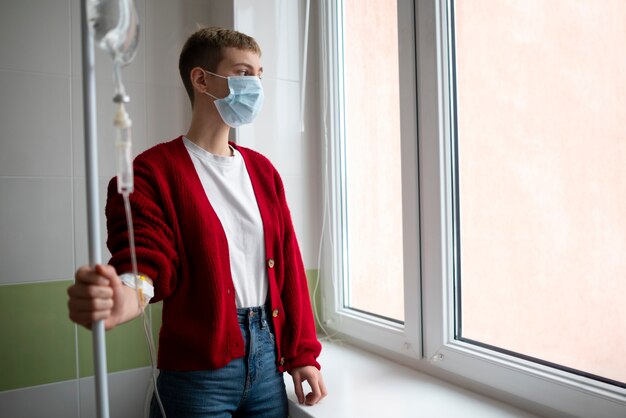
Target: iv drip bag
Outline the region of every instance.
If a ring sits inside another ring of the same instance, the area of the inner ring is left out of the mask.
[[[88,0],[88,6],[89,20],[94,31],[94,37],[97,44],[100,48],[109,53],[115,64],[120,66],[124,66],[130,63],[133,59],[135,55],[138,43],[139,35],[139,22],[135,6],[133,0]]]

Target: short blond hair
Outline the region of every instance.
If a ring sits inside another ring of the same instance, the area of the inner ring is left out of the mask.
[[[214,72],[221,61],[223,57],[223,48],[232,47],[244,50],[249,50],[261,55],[261,50],[255,39],[249,36],[237,31],[219,27],[206,27],[198,30],[189,37],[183,47],[179,59],[179,69],[180,75],[189,97],[193,105],[194,95],[193,88],[190,77],[191,70],[196,67],[200,67],[206,70]]]

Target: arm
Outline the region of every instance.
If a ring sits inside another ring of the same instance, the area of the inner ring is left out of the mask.
[[[290,339],[289,345],[294,348],[294,353],[289,353],[288,364],[288,370],[292,377],[296,395],[300,404],[314,405],[328,394],[316,359],[321,351],[321,346],[317,339],[313,314],[311,306],[306,276],[289,209],[287,204],[282,181],[278,177],[278,195],[283,215],[285,236],[284,243],[285,275],[283,291],[283,300],[290,319],[288,326],[288,333],[284,336]],[[306,381],[309,385],[312,391],[305,396],[302,383]]]
[[[128,230],[122,197],[117,193],[115,178],[109,185],[106,209],[108,234],[107,245],[113,256],[109,265],[85,266],[78,269],[75,275],[76,282],[68,289],[69,300],[68,304],[70,319],[90,329],[93,321],[104,320],[106,330],[139,316],[141,312],[135,289],[122,285],[117,273],[132,272],[128,239]],[[151,169],[145,162],[135,160],[135,190],[131,195],[131,205],[133,218],[138,266],[139,271],[156,281],[156,300],[166,297],[172,290],[175,285],[175,271],[178,259],[173,242],[173,234],[165,220],[162,208],[159,204],[158,188]]]
[[[134,164],[135,178],[135,190],[130,196],[136,251],[137,265],[138,271],[152,279],[155,289],[154,303],[169,296],[176,286],[178,262],[179,258],[171,223],[173,209],[168,206],[169,200],[161,193],[164,186],[161,171],[157,169],[138,157]],[[107,246],[112,255],[110,263],[119,274],[133,272],[129,244],[128,227],[123,199],[117,192],[117,184],[115,178],[109,184],[106,208],[107,228]]]

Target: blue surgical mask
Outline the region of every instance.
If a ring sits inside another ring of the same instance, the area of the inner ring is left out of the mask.
[[[226,124],[234,128],[243,124],[247,124],[252,122],[259,112],[262,106],[264,98],[263,89],[259,78],[255,76],[236,76],[226,77],[204,70],[208,73],[228,80],[228,84],[230,93],[226,98],[218,98],[207,92],[205,94],[215,99],[215,104],[219,113]]]

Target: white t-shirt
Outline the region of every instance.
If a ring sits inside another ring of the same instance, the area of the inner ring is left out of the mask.
[[[234,156],[228,157],[213,155],[184,137],[184,142],[209,200],[221,223],[227,238],[230,257],[230,267],[236,295],[237,308],[259,306],[264,305],[268,290],[268,280],[265,265],[265,253],[264,236],[262,220],[249,175],[242,156],[237,150],[233,149]]]

